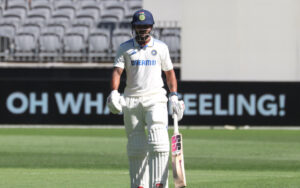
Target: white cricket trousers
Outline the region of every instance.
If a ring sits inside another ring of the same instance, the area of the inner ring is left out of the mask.
[[[169,149],[168,122],[167,97],[161,93],[147,97],[125,97],[126,102],[126,106],[123,110],[124,114],[124,121],[128,140],[127,147],[127,152],[129,161],[131,188],[168,188],[168,171]]]

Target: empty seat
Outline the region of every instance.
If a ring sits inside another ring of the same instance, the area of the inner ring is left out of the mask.
[[[101,22],[118,22],[122,20],[123,19],[123,15],[120,11],[116,11],[112,10],[113,11],[103,10],[101,13],[101,17],[100,15],[101,19],[100,18]]]
[[[87,39],[89,34],[89,30],[94,26],[93,23],[85,22],[80,21],[82,20],[74,20],[72,23],[72,29],[74,29],[78,32],[82,33],[84,36],[85,42]]]
[[[50,19],[49,21],[48,19],[47,26],[54,25],[58,25],[65,28],[65,31],[69,26],[70,28],[70,22],[61,22],[54,19]]]
[[[12,10],[14,9],[8,9],[4,11],[2,17],[2,18],[12,20],[10,21],[18,22],[23,21],[21,20],[25,19],[26,15],[26,11],[22,9]]]
[[[62,37],[59,33],[58,35],[58,31],[54,31],[50,29],[47,29],[42,32],[39,38],[39,43],[40,49],[39,56],[41,60],[46,60],[50,59],[55,61],[59,60],[62,53],[62,51],[63,47],[61,37]]]
[[[63,58],[65,59],[63,60],[79,61],[84,57],[86,57],[86,49],[87,49],[85,37],[85,31],[83,31],[79,28],[69,28],[66,33],[63,39],[64,49]]]
[[[98,11],[98,15],[100,15],[101,11],[101,4],[98,2],[93,0],[89,1],[85,0],[82,0],[81,3],[81,9],[86,10],[94,10]]]
[[[118,16],[118,21],[121,21],[124,17],[126,10],[125,6],[124,6],[123,2],[119,1],[104,1],[103,4],[103,9],[107,12],[111,12],[109,13],[114,14]]]
[[[83,9],[76,12],[76,19],[82,19],[80,18],[90,19],[95,22],[96,21],[98,20],[99,16],[99,12],[96,10],[91,9],[85,10],[87,9]]]
[[[38,9],[34,9],[30,11],[29,11],[27,15],[27,19],[30,19],[35,20],[39,22],[46,22],[50,17],[50,12],[49,12],[42,10]]]
[[[95,29],[92,29],[88,39],[88,46],[89,52],[88,57],[89,55],[89,61],[95,61],[93,60],[99,61],[97,60],[107,59],[111,57],[110,54],[110,32],[109,30],[101,29],[93,28]]]
[[[129,9],[125,9],[125,14],[124,12],[123,20],[121,21],[126,22],[131,22],[132,21],[132,17],[134,13],[135,12]]]
[[[121,1],[102,1],[102,5],[104,9],[109,10],[119,10],[123,11],[124,14],[125,10],[125,4]]]
[[[32,10],[39,9],[37,10],[42,10],[46,12],[50,15],[52,11],[54,8],[52,3],[47,0],[32,0],[31,2],[31,6],[30,4]]]
[[[27,11],[28,7],[28,2],[25,0],[10,0],[8,1],[7,2],[7,9],[12,9],[16,10],[17,9],[21,9]]]
[[[161,29],[159,28],[154,27],[151,34],[155,39],[160,39],[160,37]]]
[[[114,55],[115,53],[119,47],[121,43],[125,42],[126,41],[131,39],[132,38],[131,29],[122,29],[118,28],[113,31],[112,40],[112,51]]]
[[[170,55],[173,61],[178,62],[180,59],[180,46],[181,42],[180,37],[180,30],[176,28],[174,29],[163,29],[163,31],[161,33],[160,40],[164,42],[168,45],[170,53]]]
[[[52,22],[48,23],[46,28],[44,29],[47,31],[55,33],[59,35],[61,39],[62,37],[63,39],[63,37],[65,33],[65,32],[69,26],[68,24],[64,23],[63,23]]]
[[[1,36],[9,37],[9,38],[13,39],[19,26],[19,24],[14,22],[8,21],[10,20],[2,19],[4,20],[0,20],[0,32]]]
[[[73,10],[75,14],[75,11],[79,8],[77,3],[74,2],[70,0],[71,1],[65,0],[58,0],[60,1],[55,1],[54,4],[55,9],[62,9],[67,10],[65,9]]]
[[[27,32],[32,33],[37,39],[39,35],[42,27],[44,26],[43,23],[44,22],[31,22],[31,20],[26,20],[20,28],[20,30],[24,31],[22,32]]]
[[[37,59],[37,39],[33,33],[24,31],[19,31],[15,37],[15,39],[14,44],[15,42],[14,49],[14,56],[15,60],[23,60],[25,61],[26,59],[35,60]],[[22,58],[27,58],[25,59],[20,59]]]
[[[102,29],[108,30],[110,31],[110,35],[112,35],[113,30],[117,27],[117,22],[113,22],[105,21],[101,20],[97,26],[97,28]]]
[[[65,20],[67,22],[71,21],[74,17],[74,13],[75,14],[73,10],[69,9],[58,9],[60,10],[55,10],[52,14],[52,18],[57,19]]]
[[[134,12],[138,10],[142,9],[143,5],[143,2],[139,0],[129,0],[131,1],[126,1],[124,2],[125,4],[131,12]]]
[[[99,15],[97,10],[88,10],[82,9],[84,10],[77,11],[76,18],[73,23],[84,23],[84,24],[89,26],[90,27],[94,27],[96,22],[97,22]]]

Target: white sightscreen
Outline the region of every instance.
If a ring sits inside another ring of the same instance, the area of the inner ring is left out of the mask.
[[[180,12],[181,16],[177,19],[181,20],[182,32],[182,51],[181,76],[182,80],[186,80],[247,81],[300,81],[300,52],[299,48],[300,44],[299,40],[300,34],[300,0],[192,0],[188,0],[181,4],[177,1],[173,1],[172,5],[164,3],[159,6],[159,1],[154,0],[144,0],[145,8],[154,9],[156,19],[160,20],[160,11],[162,19],[166,19],[167,12],[172,12],[172,9],[177,10],[172,13]]]

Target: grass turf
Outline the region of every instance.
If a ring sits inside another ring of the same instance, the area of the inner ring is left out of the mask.
[[[0,132],[0,187],[10,188],[28,187],[32,188],[37,187],[49,188],[82,187],[92,188],[96,187],[111,188],[129,188],[129,178],[126,151],[126,141],[124,129],[20,129],[8,129],[2,128]],[[232,131],[226,130],[182,130],[184,142],[185,162],[188,187],[195,188],[205,187],[210,188],[294,188],[300,187],[300,131],[296,130],[236,130]],[[169,180],[170,188],[174,186],[172,180],[172,171]]]

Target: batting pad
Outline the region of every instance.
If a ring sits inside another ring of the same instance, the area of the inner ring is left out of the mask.
[[[129,159],[130,168],[130,172],[131,188],[143,187],[144,188],[152,188],[148,186],[149,182],[149,176],[148,161],[147,156],[134,156],[136,157],[130,156]]]
[[[147,149],[147,140],[146,135],[144,131],[136,131],[131,133],[128,137],[128,141],[127,148],[130,170],[131,188],[136,188],[140,186],[146,188],[148,188],[149,176],[148,162]]]
[[[145,156],[147,152],[147,139],[146,135],[144,131],[134,131],[136,132],[132,132],[128,137],[127,149],[128,155],[129,156]]]
[[[150,128],[148,135],[148,142],[149,152],[169,152],[169,137],[167,129],[164,125],[159,124],[157,125],[152,125]]]
[[[149,154],[149,161],[150,179],[150,187],[157,188],[155,187],[164,188],[168,188],[168,166],[169,156],[169,152],[154,152]]]
[[[152,125],[150,128],[148,137],[149,155],[149,159],[150,187],[155,187],[153,188],[159,187],[168,188],[168,171],[169,149],[169,139],[168,132],[165,126],[164,126],[160,124],[156,125]]]

